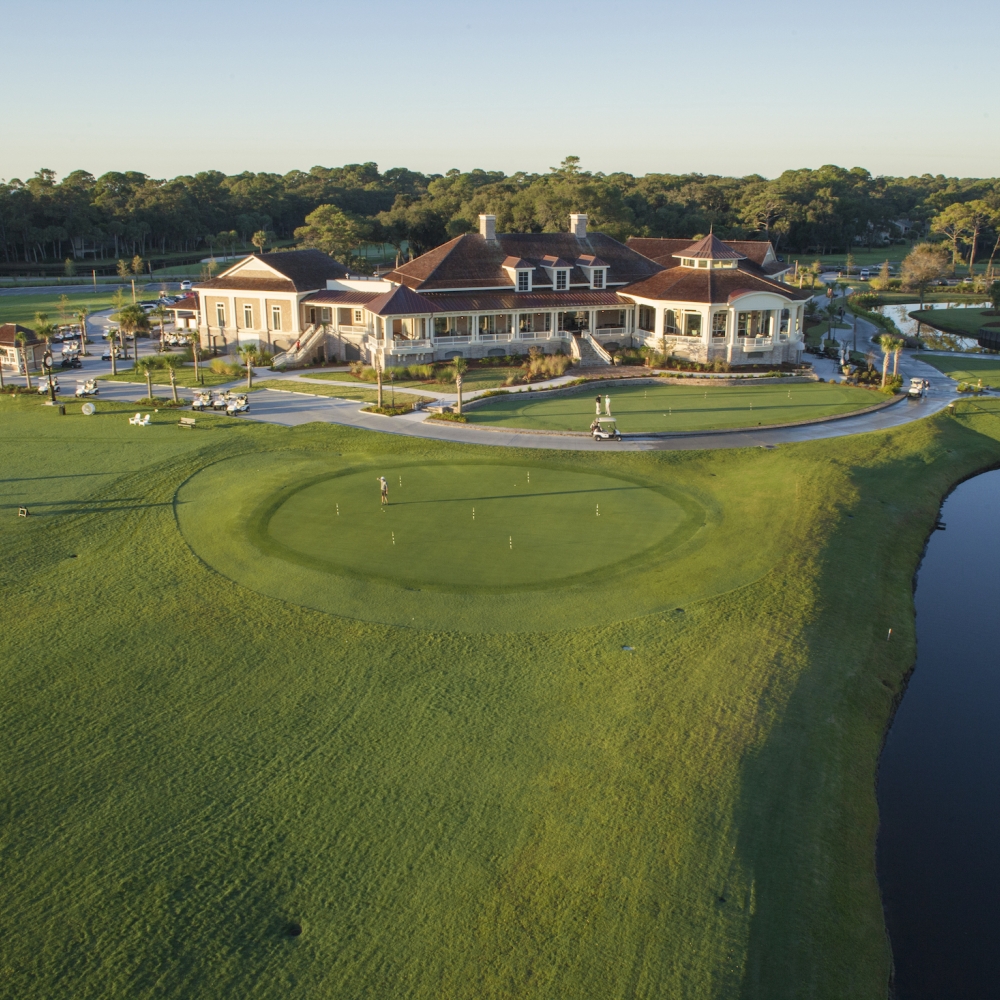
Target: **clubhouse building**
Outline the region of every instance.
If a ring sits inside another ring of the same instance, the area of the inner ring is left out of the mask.
[[[245,257],[217,277],[196,286],[198,326],[203,346],[227,346],[250,339],[281,352],[275,362],[301,366],[317,360],[381,362],[384,366],[524,353],[531,347],[573,355],[581,364],[609,364],[617,348],[647,346],[695,361],[737,364],[798,362],[803,346],[803,307],[808,295],[780,282],[787,269],[767,242],[725,242],[711,234],[700,241],[631,238],[624,244],[604,234],[588,232],[586,215],[572,214],[568,233],[496,234],[494,215],[480,215],[480,233],[464,234],[377,278],[351,276],[342,265],[316,249]]]

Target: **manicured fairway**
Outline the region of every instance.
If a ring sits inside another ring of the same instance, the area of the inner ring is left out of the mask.
[[[599,389],[601,395],[611,394],[613,413],[623,433],[692,431],[787,423],[846,413],[882,402],[885,397],[864,389],[828,383],[804,383],[755,386],[715,386],[704,388],[665,381],[661,384],[619,384]],[[575,393],[554,395],[521,393],[491,398],[487,403],[467,410],[468,422],[537,429],[586,431],[595,415],[595,397],[598,390],[584,386]]]
[[[258,389],[272,389],[310,394],[320,396],[357,400],[372,403],[378,401],[377,387],[368,387],[361,384],[349,386],[318,384],[314,382],[299,382],[293,379],[262,379],[254,381],[254,387]],[[412,391],[405,392],[396,388],[400,394],[397,402],[404,403],[431,401],[434,397],[423,396]],[[394,395],[386,385],[383,394],[384,403],[388,404]]]
[[[924,354],[918,354],[918,358],[957,381],[966,381],[975,384],[981,379],[984,386],[1000,388],[1000,357],[996,356],[975,357],[964,354],[956,354],[951,356]]]
[[[216,1000],[661,998],[787,1000],[886,996],[890,963],[874,869],[876,764],[883,732],[914,656],[912,578],[941,497],[955,481],[1000,460],[1000,405],[980,399],[892,432],[782,447],[711,452],[555,452],[455,445],[322,424],[288,428],[206,414],[187,432],[163,411],[144,429],[126,423],[135,406],[99,400],[91,418],[70,401],[66,417],[30,398],[0,396],[0,684],[0,994],[21,1000],[133,998]],[[389,479],[390,511],[379,510],[376,475]]]
[[[36,313],[41,312],[47,314],[50,323],[57,324],[61,322],[72,323],[76,322],[74,313],[84,307],[91,313],[111,308],[113,291],[106,286],[100,286],[96,292],[54,292],[35,295],[20,294],[0,295],[0,323],[14,322],[32,328],[36,326],[35,317]],[[68,300],[67,314],[63,320],[60,315],[60,298],[64,293]],[[85,283],[86,279],[81,277],[81,283]]]
[[[988,323],[1000,323],[1000,316],[988,305],[981,308],[968,308],[958,309],[952,308],[916,310],[909,315],[941,331],[961,336],[975,338],[981,327]]]

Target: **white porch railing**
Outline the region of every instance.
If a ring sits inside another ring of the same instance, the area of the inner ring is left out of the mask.
[[[514,336],[512,333],[479,333],[478,340],[485,343],[510,342]]]
[[[272,362],[272,366],[293,365],[301,364],[303,359],[311,356],[317,345],[325,337],[327,330],[323,325],[316,324],[308,326],[298,340],[299,348],[291,347],[286,351],[276,355]]]
[[[432,349],[432,341],[428,339],[421,339],[405,340],[404,339],[387,342],[387,348],[390,353],[410,353],[419,351],[424,352]]]
[[[760,350],[770,348],[773,343],[772,338],[752,338],[746,337],[744,338],[738,338],[738,344],[742,350]]]
[[[620,327],[605,327],[603,328],[599,327],[593,332],[597,336],[623,336],[627,333],[626,328]]]
[[[356,335],[364,335],[370,333],[369,329],[363,325],[356,325],[338,324],[337,328],[337,332],[341,334]]]

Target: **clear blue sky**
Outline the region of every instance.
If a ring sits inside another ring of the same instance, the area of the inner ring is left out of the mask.
[[[1000,74],[995,45],[1000,25],[999,0],[970,0],[958,6],[921,0],[823,4],[729,0],[574,2],[515,0],[497,4],[436,0],[345,4],[336,0],[175,0],[161,4],[70,0],[7,1],[2,8],[4,100],[0,120],[0,178],[23,177],[44,166],[57,171],[135,169],[160,177],[206,169],[278,171],[369,160],[431,172],[472,168],[546,170],[572,152],[586,169],[776,175],[786,168],[836,163],[888,174],[935,173],[965,176],[1000,175],[1000,112],[992,111]]]

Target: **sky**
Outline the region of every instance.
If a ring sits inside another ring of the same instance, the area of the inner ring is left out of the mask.
[[[335,0],[167,0],[158,4],[88,0],[0,0],[0,39],[4,56],[4,94],[0,112],[0,178],[27,177],[39,169],[104,171],[134,169],[158,178],[204,170],[280,172],[369,161],[439,174],[451,168],[546,171],[572,153],[586,170],[776,176],[786,169],[834,164],[892,175],[931,173],[972,177],[1000,175],[1000,112],[993,108],[1000,71],[992,46],[1000,28],[999,0],[968,0],[959,8],[923,0],[816,3],[733,0],[508,1],[497,4],[440,0],[345,3]]]

